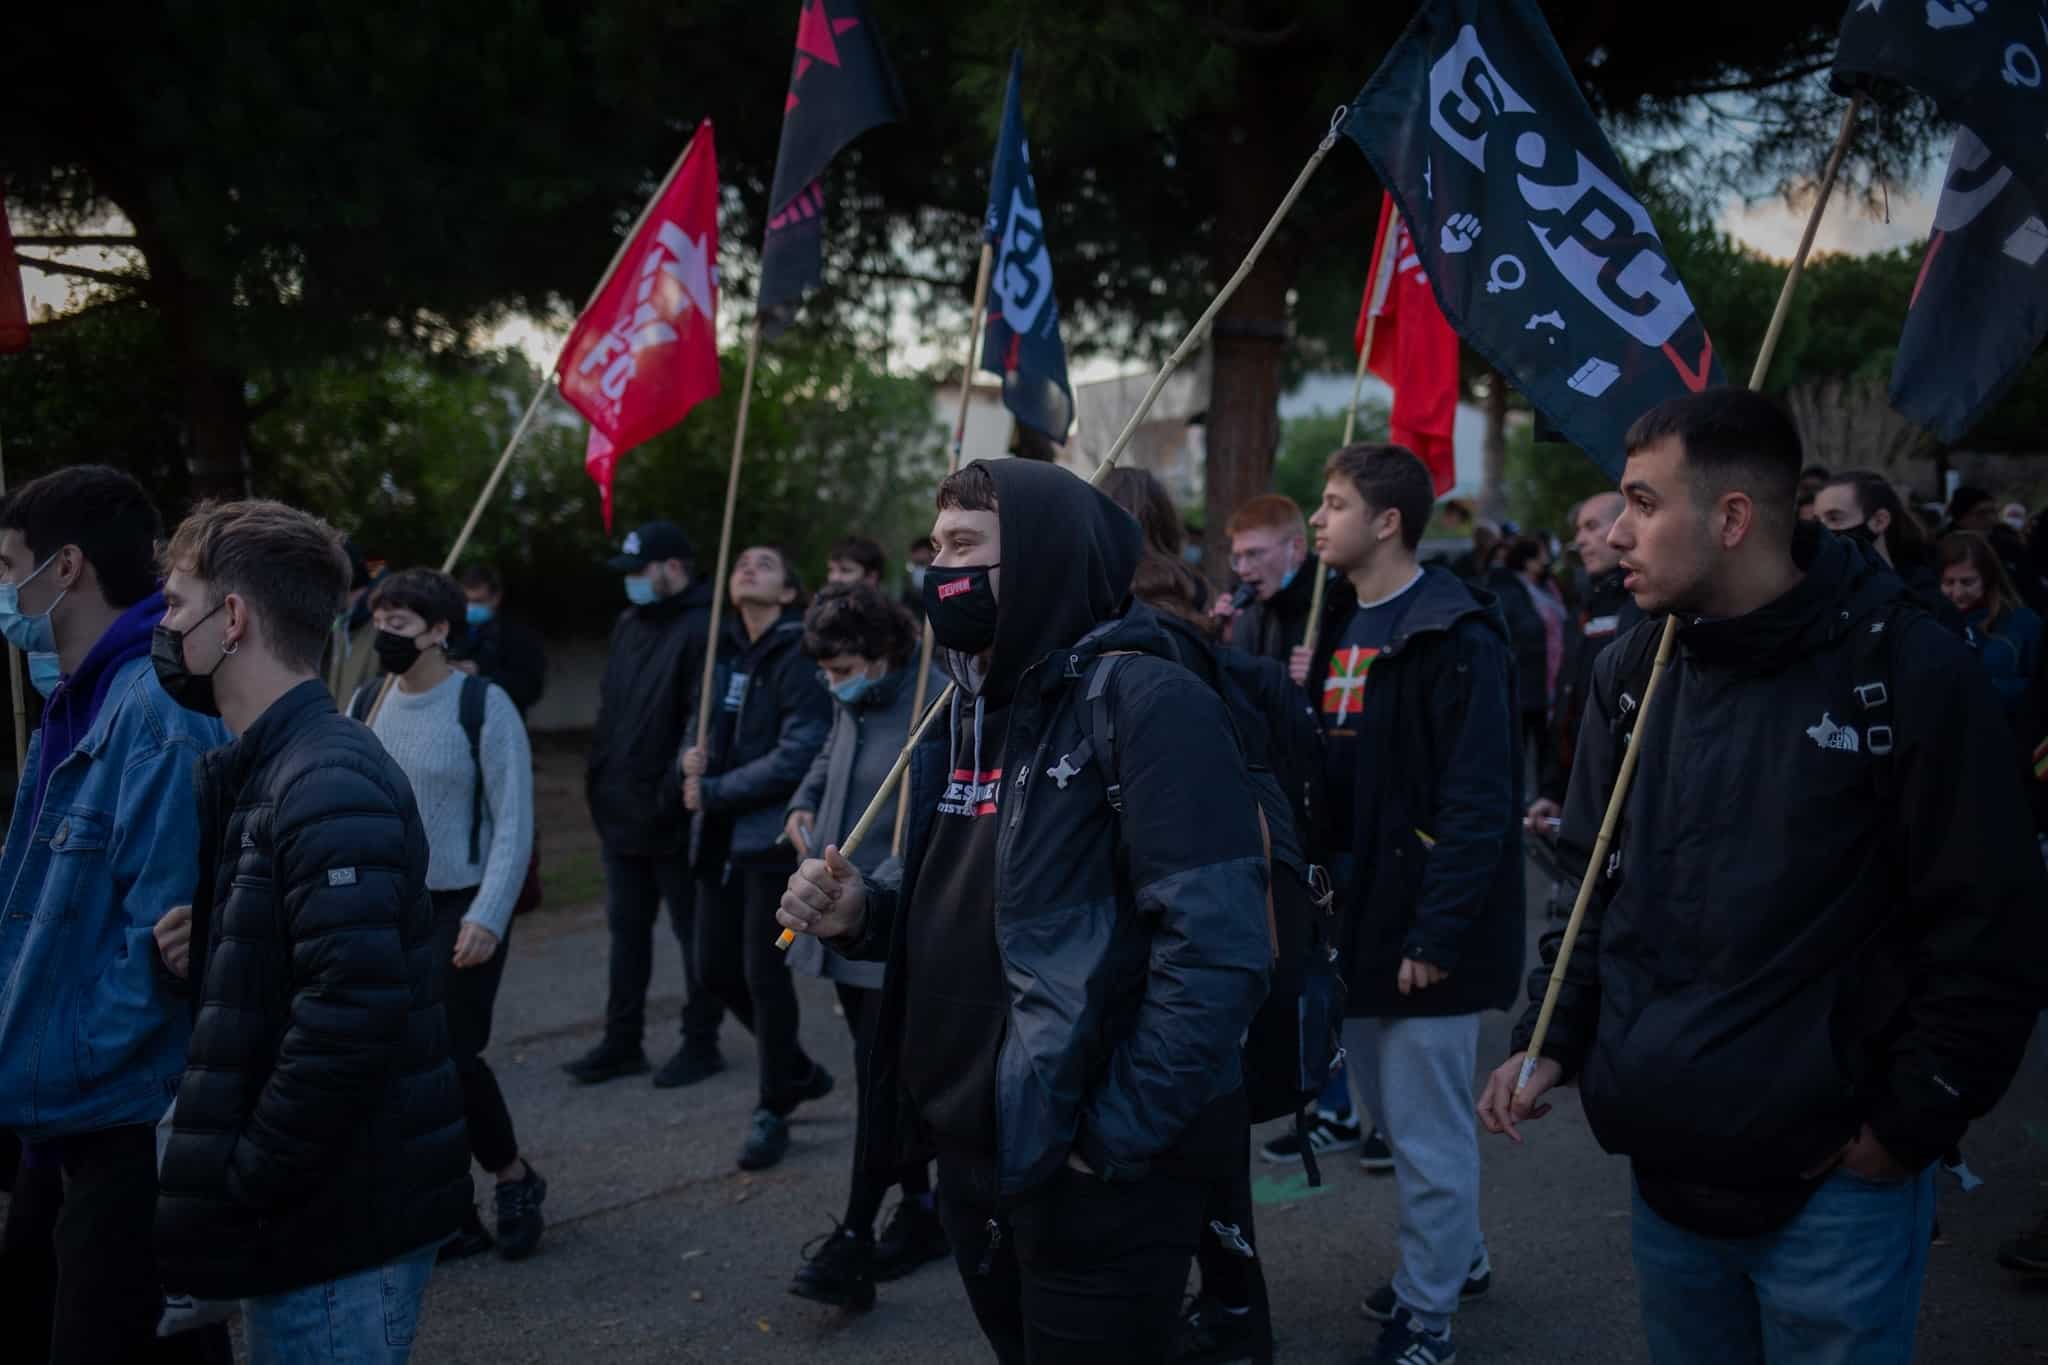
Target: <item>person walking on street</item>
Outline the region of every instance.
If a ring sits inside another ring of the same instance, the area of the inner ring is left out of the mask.
[[[1714,388],[1655,406],[1627,432],[1623,512],[1609,533],[1639,607],[1678,618],[1678,647],[1646,711],[1642,705],[1662,623],[1646,621],[1600,656],[1565,807],[1561,850],[1584,866],[1626,750],[1642,757],[1565,973],[1541,1059],[1521,1078],[1560,934],[1548,933],[1507,1058],[1488,1079],[1478,1110],[1486,1129],[1512,1138],[1550,1110],[1550,1091],[1572,1082],[1600,1146],[1630,1159],[1634,1183],[1633,1248],[1642,1317],[1654,1365],[1886,1365],[1910,1360],[1934,1217],[1934,1165],[2005,1092],[2048,995],[2047,887],[2006,721],[1968,647],[1913,605],[1897,577],[1845,539],[1794,519],[1801,441],[1776,405],[1746,390]]]
[[[865,1098],[866,1166],[879,1179],[936,1150],[940,1214],[979,1324],[1003,1365],[1146,1365],[1167,1360],[1212,1184],[1242,1165],[1247,1114],[1240,1043],[1266,989],[1270,961],[1266,858],[1250,779],[1221,698],[1179,664],[1151,609],[1129,598],[1143,537],[1135,520],[1070,472],[1050,463],[1017,459],[969,463],[940,486],[925,604],[957,700],[948,724],[933,727],[909,763],[911,819],[902,865],[864,875],[829,844],[790,878],[777,918],[855,960],[888,961]]]
[[[806,614],[803,650],[816,664],[836,703],[830,736],[786,809],[785,834],[800,857],[843,842],[886,778],[913,725],[917,630],[909,615],[872,586],[827,587]],[[866,1134],[856,1127],[853,1169],[844,1217],[796,1275],[791,1292],[818,1302],[861,1309],[872,1305],[875,1283],[894,1280],[949,1252],[934,1206],[927,1161],[914,1159],[885,1181],[870,1175],[858,1160]],[[790,968],[832,981],[854,1040],[856,1077],[866,1075],[884,978],[881,964],[850,962],[808,935],[799,937],[788,952]],[[896,804],[887,800],[851,861],[866,874],[888,859],[895,832]],[[883,1199],[893,1184],[902,1197],[878,1241],[873,1230]],[[934,678],[927,697],[936,698],[944,682]]]
[[[592,1085],[650,1070],[643,1047],[646,999],[652,973],[654,928],[665,901],[686,971],[680,1047],[652,1078],[656,1087],[690,1086],[724,1069],[717,1036],[724,1010],[716,995],[701,986],[695,959],[695,890],[688,859],[688,825],[676,763],[697,705],[708,641],[712,584],[694,578],[694,552],[685,534],[672,523],[658,520],[631,532],[607,567],[622,577],[629,604],[612,629],[584,783],[590,812],[603,848],[609,939],[609,977],[603,1037],[593,1049],[563,1067],[577,1081]]]
[[[207,1300],[239,1300],[251,1365],[406,1361],[438,1247],[459,1229],[471,1201],[461,1084],[448,1050],[425,828],[406,777],[367,728],[339,714],[317,673],[328,628],[350,579],[337,534],[316,519],[274,502],[202,503],[179,527],[166,549],[165,615],[152,636],[152,664],[164,692],[189,711],[222,717],[236,741],[205,756],[198,779],[200,871],[189,915],[159,920],[153,937],[166,971],[188,982],[193,1035],[163,1154],[155,1241],[166,1289]]]
[[[228,738],[218,721],[182,710],[165,695],[148,661],[152,629],[165,610],[153,560],[162,525],[155,507],[132,477],[103,466],[75,466],[29,481],[0,500],[0,634],[26,655],[28,680],[46,699],[15,794],[0,873],[0,1126],[23,1139],[25,1167],[8,1205],[8,1259],[54,1260],[54,1283],[46,1286],[10,1266],[16,1311],[8,1330],[28,1361],[201,1361],[228,1343],[221,1328],[157,1340],[164,1290],[149,1246],[157,1193],[154,1129],[184,1068],[191,1021],[154,971],[153,928],[192,900],[200,821],[191,776],[199,756]],[[59,1204],[52,1220],[38,1190]]]
[[[780,1162],[790,1145],[788,1117],[799,1104],[825,1097],[835,1085],[832,1073],[809,1057],[799,1042],[800,1011],[786,956],[776,948],[776,904],[797,855],[782,842],[785,808],[822,749],[832,722],[832,698],[803,652],[802,585],[786,552],[774,546],[747,547],[737,558],[728,585],[733,612],[726,622],[709,740],[694,735],[682,757],[683,803],[694,817],[691,833],[703,911],[696,927],[696,957],[703,987],[754,1034],[758,1061],[758,1102],[737,1160],[741,1170],[764,1170]]]
[[[1363,1306],[1383,1326],[1372,1359],[1411,1365],[1441,1365],[1455,1358],[1451,1321],[1461,1301],[1487,1291],[1491,1274],[1479,1217],[1479,1149],[1471,1097],[1482,1011],[1510,1006],[1519,986],[1524,950],[1521,767],[1516,728],[1516,665],[1497,600],[1444,569],[1420,567],[1415,554],[1432,508],[1433,482],[1421,460],[1401,446],[1361,444],[1341,449],[1328,460],[1323,503],[1311,521],[1322,561],[1337,570],[1317,658],[1298,648],[1290,663],[1295,677],[1323,700],[1329,774],[1327,841],[1340,905],[1339,949],[1347,988],[1346,1065],[1363,1107],[1378,1117],[1393,1155],[1400,1208],[1397,1271]]]
[[[522,1159],[511,1116],[494,1073],[481,1054],[488,1043],[495,1001],[509,953],[513,908],[524,878],[533,825],[532,765],[523,723],[505,690],[451,667],[447,642],[462,624],[463,594],[453,578],[421,567],[382,580],[370,598],[381,670],[397,679],[370,726],[409,780],[429,838],[428,884],[434,907],[435,953],[442,973],[449,1046],[461,1083],[470,1150],[477,1163],[495,1177],[496,1248],[505,1260],[520,1260],[533,1253],[541,1236],[546,1182]],[[444,1262],[488,1250],[494,1243],[472,1210],[459,1237],[442,1247]],[[370,684],[351,714],[368,715],[376,685]]]
[[[523,718],[544,693],[547,663],[545,645],[539,633],[505,614],[502,582],[495,567],[480,563],[467,566],[460,579],[465,601],[464,630],[456,632],[449,641],[450,659],[459,667],[501,687]]]

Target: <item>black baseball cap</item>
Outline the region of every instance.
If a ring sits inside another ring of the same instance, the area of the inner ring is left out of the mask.
[[[681,528],[669,521],[656,521],[645,524],[628,534],[623,541],[621,553],[612,557],[606,564],[610,572],[621,575],[637,573],[651,563],[670,560],[695,561],[693,546]]]

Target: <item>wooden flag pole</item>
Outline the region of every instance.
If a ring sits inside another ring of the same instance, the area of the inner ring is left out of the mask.
[[[1634,727],[1635,739],[1628,745],[1569,918],[1563,933],[1544,997],[1515,1088],[1515,1099],[1525,1090],[1539,1063],[1572,952],[1601,869],[1605,864],[1637,766],[1644,727],[1661,680],[1674,653],[1678,618],[1672,613],[1666,619]],[[1747,386],[1754,392],[1762,386],[1820,222],[1853,135],[1862,104],[1861,94],[1849,102],[1836,140],[1824,168],[1814,204],[1786,278]]]
[[[1319,642],[1321,622],[1329,572],[1318,558],[1313,584],[1309,612],[1302,645],[1307,649],[1312,665]],[[1350,409],[1347,412],[1342,445],[1349,446],[1352,442],[1359,399],[1377,324],[1377,314],[1368,314],[1363,346],[1358,360]]]
[[[708,745],[723,601],[726,595],[725,585],[754,374],[761,345],[761,329],[758,317],[750,332],[721,525],[720,538],[713,581],[713,598],[696,728],[697,747]]]
[[[10,642],[7,646],[10,685],[12,694],[14,742],[17,784],[25,773],[27,734],[27,713],[21,651]],[[0,495],[5,493],[4,455],[0,455]]]
[[[497,461],[440,569],[451,574],[520,444],[555,382],[551,371],[544,376]],[[689,155],[701,131],[701,127],[692,135],[627,232],[580,312],[587,312],[608,284],[624,256]],[[365,723],[373,723],[397,678],[386,674]],[[339,699],[345,707],[347,699]]]
[[[1165,363],[1089,481],[1098,487],[1115,466],[1172,374],[1203,341],[1218,314],[1246,278],[1313,175],[1334,146],[1348,107],[1340,105],[1331,117],[1329,129],[1234,272]],[[877,808],[894,794],[895,784],[902,779],[915,747],[937,715],[948,707],[956,687],[949,684],[924,715],[896,762],[839,852],[849,858],[873,821]],[[775,942],[784,951],[794,942],[794,933],[785,929]]]
[[[956,472],[960,467],[970,406],[972,380],[976,370],[975,358],[981,344],[982,327],[994,258],[994,244],[984,238],[980,253],[961,379],[961,395],[950,449],[948,473]],[[915,680],[912,716],[924,715],[930,669],[935,646],[935,638],[928,620],[923,628]],[[891,852],[893,857],[901,857],[908,816],[909,786],[904,782],[900,787],[896,822],[892,836]]]

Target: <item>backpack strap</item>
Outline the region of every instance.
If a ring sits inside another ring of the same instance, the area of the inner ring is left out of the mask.
[[[1117,671],[1127,654],[1122,651],[1100,655],[1089,670],[1081,715],[1084,732],[1091,747],[1099,752],[1108,803],[1120,817],[1123,810],[1122,788],[1118,775],[1115,720],[1109,690]]]
[[[1869,759],[1873,782],[1881,804],[1889,802],[1895,787],[1894,759],[1896,711],[1893,706],[1892,667],[1897,637],[1916,610],[1902,597],[1894,599],[1853,626],[1851,688],[1857,714],[1861,717],[1863,748]]]
[[[473,867],[480,862],[481,853],[480,842],[482,821],[486,803],[484,771],[481,756],[481,743],[489,684],[480,677],[464,673],[459,698],[460,721],[466,737],[474,769],[472,812],[469,840],[469,862]]]

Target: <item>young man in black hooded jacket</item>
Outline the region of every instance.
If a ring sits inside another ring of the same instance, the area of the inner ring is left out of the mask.
[[[1004,1364],[1164,1361],[1202,1222],[1207,1181],[1242,1161],[1245,1115],[1239,1043],[1265,991],[1272,950],[1266,907],[1267,869],[1251,783],[1222,700],[1176,662],[1158,618],[1128,597],[1143,538],[1134,520],[1064,469],[1029,460],[974,462],[942,484],[925,600],[946,669],[959,687],[949,723],[933,726],[910,764],[912,821],[900,881],[865,880],[832,848],[800,867],[781,903],[782,924],[826,937],[844,955],[889,961],[869,1084],[868,1161],[892,1169],[920,1149],[938,1152],[941,1213],[980,1324]],[[1106,695],[1114,757],[1093,751],[1080,713],[1096,659],[1127,652]]]
[[[1609,533],[1639,606],[1680,617],[1677,652],[1639,724],[1633,724],[1661,621],[1645,622],[1600,657],[1567,798],[1560,845],[1585,862],[1627,746],[1642,750],[1617,837],[1576,943],[1542,1057],[1517,1097],[1536,1011],[1533,1002],[1480,1103],[1482,1123],[1519,1141],[1517,1125],[1547,1113],[1546,1092],[1574,1080],[1596,1139],[1633,1163],[1636,1278],[1651,1359],[1660,1365],[1909,1360],[1934,1213],[1933,1165],[2005,1091],[2048,994],[2045,886],[2002,709],[1963,644],[1910,602],[1897,579],[1844,539],[1794,521],[1801,446],[1790,421],[1763,397],[1717,388],[1654,407],[1628,432],[1623,513]],[[1541,1000],[1557,945],[1551,934],[1528,986]]]

